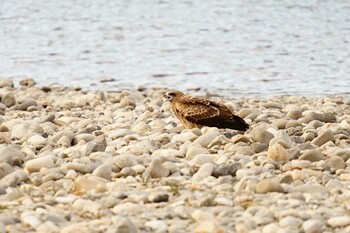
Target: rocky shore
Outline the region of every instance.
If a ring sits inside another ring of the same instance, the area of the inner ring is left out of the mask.
[[[78,88],[55,85],[37,88],[33,79],[22,80],[20,87],[14,88],[11,80],[0,80],[0,232],[46,232],[74,233],[81,232],[146,232],[173,233],[184,232],[207,233],[231,232],[244,233],[293,233],[350,232],[350,100],[340,97],[286,97],[226,99],[225,103],[248,122],[251,127],[246,133],[205,127],[201,129],[186,130],[171,113],[168,104],[162,101],[163,89],[120,91],[114,93],[85,91]]]

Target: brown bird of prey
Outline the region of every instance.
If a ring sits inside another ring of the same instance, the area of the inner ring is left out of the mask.
[[[203,126],[207,126],[221,128],[226,128],[238,130],[243,131],[247,130],[249,126],[243,119],[238,116],[234,115],[230,109],[225,105],[221,103],[206,99],[197,97],[188,96],[181,92],[176,90],[174,91],[170,91],[164,94],[163,99],[170,102],[172,111],[175,116],[182,122],[185,127],[189,129],[194,128],[200,128]]]

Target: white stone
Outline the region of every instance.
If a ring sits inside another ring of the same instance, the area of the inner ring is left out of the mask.
[[[46,139],[40,135],[37,134],[32,136],[28,139],[28,142],[32,144],[36,149],[40,149],[44,147],[46,144]]]
[[[297,229],[302,224],[302,220],[299,218],[292,216],[287,216],[283,218],[279,221],[279,225],[284,228],[295,228]]]
[[[302,230],[303,229],[305,233],[322,233],[323,231],[323,223],[319,220],[315,220],[311,219],[306,221],[305,221],[302,226]]]
[[[194,182],[200,182],[211,175],[214,169],[214,164],[210,163],[205,163],[207,164],[202,165],[198,171],[193,175],[192,180]]]
[[[340,216],[332,217],[329,219],[328,219],[327,223],[331,226],[335,228],[336,227],[345,227],[350,225],[350,216],[348,215],[343,215],[345,216]]]
[[[129,154],[121,154],[123,155],[119,155],[115,156],[114,161],[114,162],[119,168],[130,167],[137,165],[138,163],[133,155]]]
[[[55,166],[55,162],[53,157],[52,155],[48,155],[46,156],[45,156],[33,159],[26,162],[25,167],[25,168],[29,173],[36,172],[40,171],[41,168],[51,168]]]
[[[171,141],[177,143],[177,142],[182,143],[186,142],[187,141],[191,141],[191,142],[195,140],[195,139],[199,137],[191,131],[187,131],[189,132],[183,132],[185,133],[178,134],[172,137]]]
[[[206,133],[200,136],[195,140],[193,142],[194,146],[196,144],[198,144],[202,147],[207,148],[210,143],[218,136],[218,133],[216,132],[210,132]]]
[[[160,233],[166,233],[167,231],[167,225],[164,221],[158,220],[150,220],[152,221],[147,221],[145,224],[145,226],[150,228],[153,231],[151,232]]]

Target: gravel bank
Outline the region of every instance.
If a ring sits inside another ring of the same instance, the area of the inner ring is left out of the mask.
[[[122,91],[113,93],[84,91],[77,88],[68,88],[57,85],[37,88],[32,80],[24,80],[19,88],[14,88],[12,82],[1,80],[0,85],[1,104],[0,108],[0,232],[149,232],[234,232],[245,233],[304,232],[308,233],[327,232],[350,232],[350,138],[350,101],[339,97],[328,97],[324,98],[308,97],[243,98],[225,101],[252,126],[243,135],[234,131],[209,128],[186,130],[170,112],[168,104],[164,104],[161,97],[165,90]]]

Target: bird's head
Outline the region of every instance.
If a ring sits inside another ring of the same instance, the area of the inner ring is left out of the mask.
[[[180,96],[184,95],[182,92],[174,90],[175,91],[170,91],[166,92],[163,96],[163,99],[166,103],[167,101],[171,102],[176,98]]]

